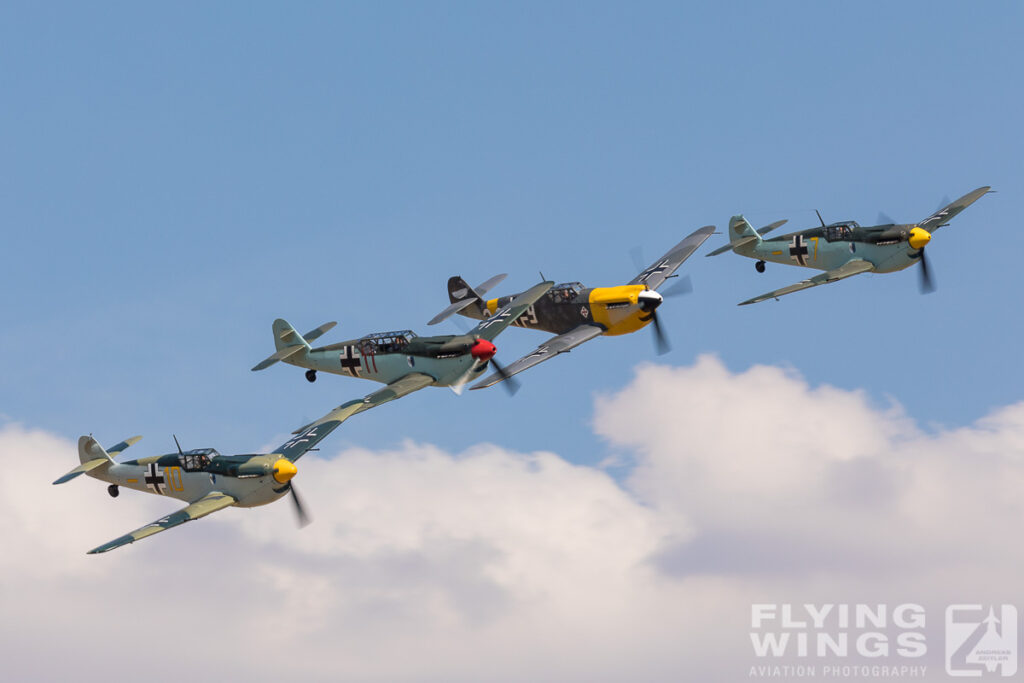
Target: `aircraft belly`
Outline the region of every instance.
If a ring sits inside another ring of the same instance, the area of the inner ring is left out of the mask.
[[[474,365],[475,361],[472,356],[467,354],[458,357],[443,359],[416,358],[413,370],[434,377],[436,386],[448,386],[455,383]]]
[[[911,258],[908,254],[909,250],[906,244],[900,244],[887,247],[874,247],[878,254],[872,260],[875,265],[875,272],[884,273],[895,272],[906,268],[919,262],[919,258]]]

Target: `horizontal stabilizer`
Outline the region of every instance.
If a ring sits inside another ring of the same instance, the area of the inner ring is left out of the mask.
[[[80,465],[61,477],[54,481],[53,485],[65,483],[87,472],[106,464],[110,464],[110,460],[106,458],[97,458]]]
[[[735,247],[750,242],[756,241],[756,237],[748,237],[734,243],[730,243],[716,249],[705,255],[708,257],[718,255],[730,251]]]
[[[141,435],[136,435],[120,442],[114,446],[106,449],[108,455],[112,458],[116,456],[139,441],[143,438]]]
[[[476,295],[481,297],[502,281],[507,278],[507,274],[502,273],[494,276],[479,285],[475,289]]]
[[[294,346],[286,347],[279,350],[252,368],[251,371],[260,371],[303,350],[308,348],[303,345],[296,345]]]
[[[761,228],[758,232],[763,236],[787,223],[789,219],[782,219]]]
[[[324,324],[309,332],[304,337],[307,343],[318,338],[331,329],[336,326],[337,322],[333,321]]]
[[[471,297],[453,303],[429,321],[427,325],[434,325],[446,319],[452,315],[464,309],[479,300],[475,297]]]
[[[94,469],[113,464],[111,456],[92,436],[83,436],[79,438],[78,447],[80,465],[53,482],[54,485],[64,483]],[[116,455],[140,440],[142,436],[134,436],[112,447],[111,452]]]

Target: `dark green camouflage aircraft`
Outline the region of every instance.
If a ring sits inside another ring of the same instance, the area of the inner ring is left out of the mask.
[[[555,334],[531,353],[476,383],[471,389],[482,389],[503,381],[514,391],[514,385],[508,381],[511,376],[568,351],[598,336],[613,336],[631,333],[651,324],[658,353],[667,353],[669,346],[657,315],[657,309],[663,303],[664,297],[689,291],[689,280],[684,279],[659,293],[658,289],[670,279],[682,264],[714,231],[714,226],[705,226],[690,234],[625,285],[588,288],[577,282],[563,283],[555,286],[526,310],[513,324],[520,327],[540,330]],[[511,302],[521,300],[523,294],[488,299],[484,296],[500,277],[491,279],[474,289],[458,275],[448,280],[449,306],[427,323],[436,324],[455,314],[486,321]]]

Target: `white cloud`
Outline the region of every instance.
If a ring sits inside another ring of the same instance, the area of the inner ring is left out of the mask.
[[[11,424],[0,430],[0,453],[9,469],[0,482],[0,512],[3,516],[3,631],[8,668],[24,678],[119,678],[145,671],[150,680],[179,680],[182,673],[266,680],[293,673],[312,679],[533,680],[675,680],[692,678],[743,679],[752,660],[747,632],[751,602],[921,602],[939,608],[952,600],[1020,602],[1018,532],[1024,476],[1024,403],[1003,408],[971,427],[926,434],[896,406],[878,407],[863,393],[809,385],[795,373],[765,366],[733,374],[714,358],[704,357],[691,367],[642,366],[630,386],[597,402],[595,429],[636,463],[622,486],[601,470],[573,465],[552,453],[518,454],[487,444],[456,455],[411,442],[394,451],[347,450],[332,458],[305,457],[296,481],[316,522],[297,533],[287,502],[251,510],[231,510],[103,556],[87,558],[83,551],[159,516],[177,504],[129,492],[111,500],[98,482],[82,478],[55,488],[48,483],[78,463],[73,442]]]

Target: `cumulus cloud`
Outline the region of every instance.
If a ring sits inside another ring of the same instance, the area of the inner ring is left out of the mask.
[[[88,558],[83,551],[178,507],[177,502],[127,493],[114,501],[96,481],[83,478],[56,488],[48,483],[78,462],[74,443],[12,423],[0,430],[0,452],[18,474],[0,479],[4,534],[3,631],[8,667],[22,677],[97,680],[145,671],[150,680],[179,680],[182,671],[265,681],[287,675],[326,680],[658,680],[746,678],[752,655],[748,634],[751,602],[918,602],[937,607],[963,599],[1020,603],[1016,533],[1024,508],[1019,499],[1024,476],[1024,404],[1005,407],[970,426],[936,433],[922,429],[896,405],[877,405],[862,392],[810,385],[793,371],[760,365],[736,374],[709,356],[688,367],[642,366],[627,388],[597,400],[593,428],[634,464],[621,482],[599,469],[575,465],[553,453],[518,453],[486,443],[456,455],[416,442],[388,451],[357,449],[301,460],[297,481],[316,522],[297,532],[287,502],[250,510],[233,509],[106,555]]]

